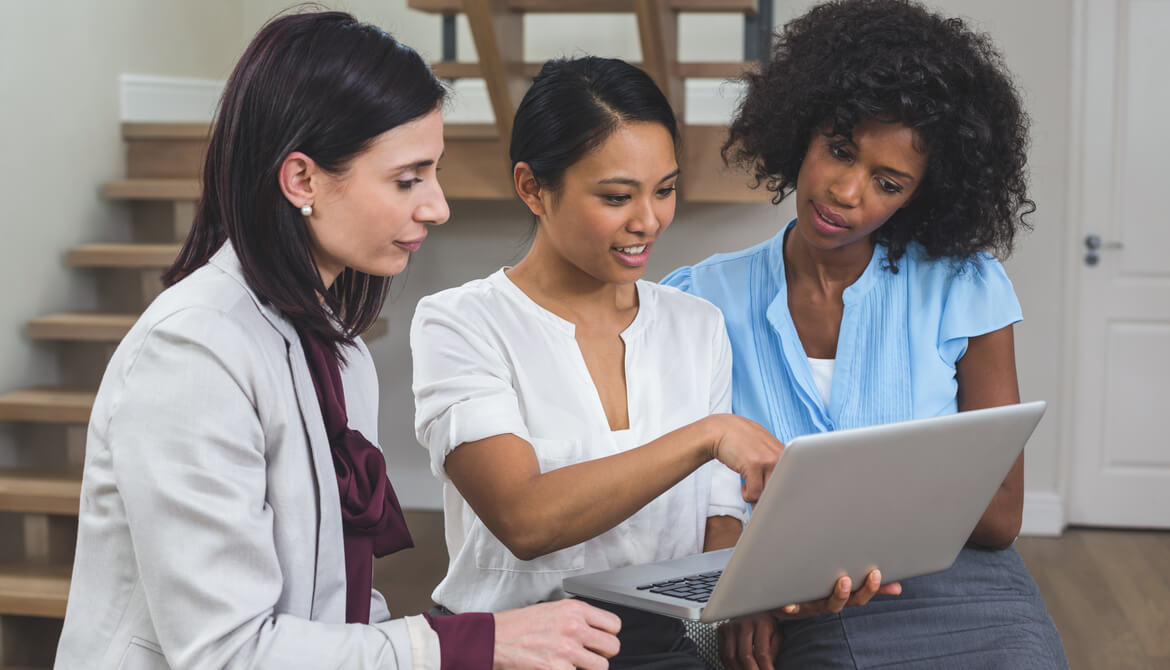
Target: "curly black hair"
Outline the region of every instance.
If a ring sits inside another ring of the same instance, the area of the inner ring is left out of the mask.
[[[831,134],[849,137],[860,120],[898,121],[912,128],[928,153],[926,175],[912,201],[875,232],[876,240],[888,246],[891,269],[912,241],[921,243],[930,257],[968,258],[979,251],[989,251],[1003,259],[1011,253],[1016,232],[1031,227],[1024,217],[1035,210],[1035,203],[1027,197],[1026,162],[1029,122],[1001,57],[987,36],[970,30],[960,19],[939,16],[908,0],[841,0],[819,4],[778,31],[772,56],[759,73],[746,74],[747,92],[732,123],[722,154],[725,162],[747,168],[773,195],[777,204],[795,190],[798,173],[814,131],[831,124]]]

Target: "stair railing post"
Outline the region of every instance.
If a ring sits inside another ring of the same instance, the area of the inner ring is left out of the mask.
[[[684,83],[679,70],[678,55],[678,14],[667,0],[635,0],[634,4],[643,60],[643,66],[663,91],[671,105],[681,126],[685,118],[684,99]]]
[[[509,9],[507,0],[463,0],[463,10],[467,18],[476,49],[482,75],[486,85],[501,142],[506,154],[510,141],[511,128],[515,110],[529,83],[523,73],[523,15]]]

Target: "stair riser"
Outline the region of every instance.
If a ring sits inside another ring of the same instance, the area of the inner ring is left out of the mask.
[[[206,140],[166,139],[145,139],[141,140],[128,140],[126,144],[127,158],[127,177],[132,178],[191,178],[198,177],[202,170],[206,145]]]
[[[61,633],[63,623],[60,619],[35,617],[9,616],[0,616],[0,646],[4,651],[0,664],[11,670],[31,670],[35,668],[52,668],[58,639]],[[11,644],[4,644],[5,639],[12,640]]]
[[[141,270],[114,268],[88,270],[97,284],[98,311],[108,313],[139,314],[164,290],[161,280],[162,271],[157,269]]]
[[[195,208],[195,201],[179,200],[177,201],[143,201],[130,203],[133,238],[134,242],[147,243],[182,243],[186,238],[194,218]]]

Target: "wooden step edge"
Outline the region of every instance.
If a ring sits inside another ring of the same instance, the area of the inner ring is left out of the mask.
[[[0,510],[14,512],[74,516],[78,515],[81,486],[81,479],[79,475],[68,475],[8,469],[0,469]]]
[[[0,394],[0,421],[11,421],[51,423],[87,424],[96,393],[91,390],[46,387],[17,390]]]
[[[32,339],[39,340],[120,342],[139,317],[133,314],[81,313],[61,313],[36,318],[28,322],[27,329],[28,336]]]
[[[122,135],[125,140],[207,140],[212,124],[204,122],[123,122],[122,127]]]
[[[700,78],[734,79],[749,71],[757,71],[759,66],[756,61],[713,61],[709,62],[678,62],[679,75],[685,79]],[[431,63],[431,69],[437,77],[446,79],[483,78],[479,62],[441,61]],[[523,63],[523,72],[526,77],[536,77],[544,63]],[[640,63],[630,63],[641,68]],[[450,137],[450,129],[446,134]]]
[[[180,244],[95,243],[94,243],[73,248],[67,252],[67,263],[73,267],[88,268],[165,269],[170,267],[181,248]]]
[[[71,566],[53,566],[31,565],[9,563],[0,565],[0,614],[52,618],[64,618],[70,583]]]
[[[510,10],[518,12],[539,13],[631,13],[635,10],[631,0],[511,0],[508,4]],[[670,9],[681,12],[710,13],[736,13],[753,15],[758,12],[757,0],[669,0]],[[463,0],[408,0],[407,7],[419,11],[444,14],[457,14],[463,11]]]
[[[102,193],[105,198],[113,200],[142,201],[197,201],[202,191],[198,179],[133,178],[108,181],[103,186]]]

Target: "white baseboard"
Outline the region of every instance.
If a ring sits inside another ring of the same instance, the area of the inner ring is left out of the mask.
[[[208,122],[212,119],[224,86],[224,81],[204,79],[133,74],[122,74],[119,79],[121,118],[122,122]],[[743,87],[736,83],[710,79],[692,79],[685,83],[686,122],[698,124],[722,124],[730,121]],[[451,97],[444,109],[445,120],[449,123],[489,123],[494,120],[484,80],[464,79],[454,82]]]
[[[727,124],[730,120],[744,88],[739,83],[715,79],[692,79],[685,82],[686,123],[695,124]],[[444,118],[449,123],[490,123],[494,119],[484,81],[479,79],[461,79],[454,83],[450,99],[444,109]]]
[[[119,78],[119,94],[122,122],[211,122],[224,86],[224,81],[183,77],[171,77],[122,73]]]
[[[1024,497],[1023,521],[1020,534],[1026,536],[1059,536],[1063,531],[1066,524],[1064,503],[1060,494],[1053,492],[1026,491]]]

